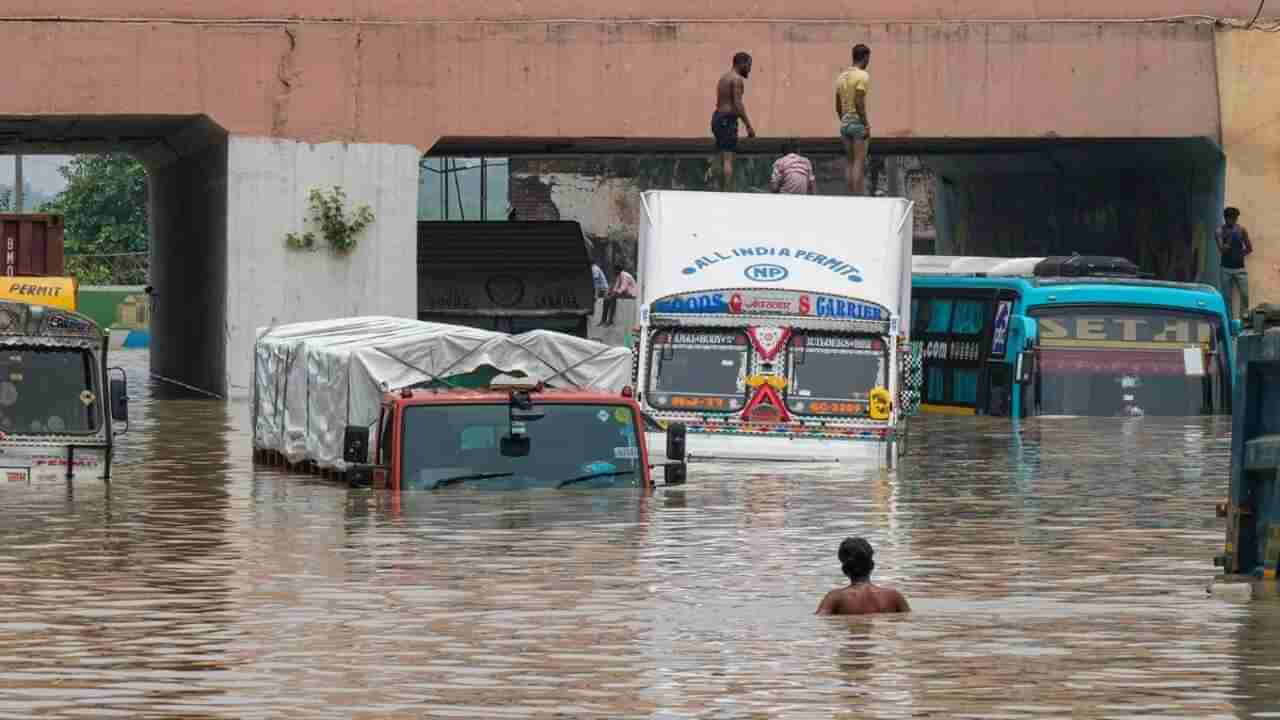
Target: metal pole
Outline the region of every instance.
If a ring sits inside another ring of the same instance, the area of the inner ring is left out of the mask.
[[[19,154],[14,156],[15,168],[15,177],[13,193],[13,198],[14,212],[21,213],[24,211],[25,200],[24,195],[24,185],[23,156]]]
[[[459,174],[457,167],[457,159],[455,158],[453,162],[453,173],[455,185],[455,193],[459,207],[460,220],[465,221],[465,211],[463,205],[463,198],[460,185]]]
[[[450,162],[448,158],[442,159],[442,172],[441,177],[443,188],[442,220],[450,220],[449,197],[449,172]]]
[[[487,221],[487,159],[482,156],[480,165],[481,189],[480,195],[481,199],[480,221]]]
[[[890,197],[902,197],[902,178],[900,161],[898,156],[889,156],[885,158],[885,170],[887,177],[887,195]]]

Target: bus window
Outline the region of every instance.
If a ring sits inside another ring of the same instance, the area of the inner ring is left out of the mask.
[[[788,357],[788,406],[795,414],[820,416],[833,415],[866,415],[870,392],[874,387],[887,385],[884,341],[877,338],[809,332],[796,334],[790,341]]]
[[[986,354],[985,340],[991,312],[991,302],[981,299],[925,296],[919,299],[917,327],[923,327],[920,337],[923,345],[924,384],[923,401],[928,404],[958,406],[976,409],[983,391],[982,367]]]
[[[658,331],[653,335],[648,360],[647,402],[655,408],[703,413],[708,412],[732,412],[743,408],[745,400],[745,381],[749,344],[744,331],[684,329]]]
[[[1039,354],[1037,388],[1038,413],[1042,415],[1126,416],[1193,416],[1230,412],[1220,318],[1209,315],[1138,308],[1092,306],[1087,308],[1040,309],[1033,312],[1039,327]]]

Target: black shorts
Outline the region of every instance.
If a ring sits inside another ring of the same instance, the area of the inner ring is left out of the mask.
[[[724,151],[736,151],[738,140],[738,117],[734,114],[715,111],[711,119],[711,130],[716,142],[717,148]]]

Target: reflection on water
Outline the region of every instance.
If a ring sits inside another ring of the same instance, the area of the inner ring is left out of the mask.
[[[489,717],[604,716],[700,717],[1131,716],[1245,717],[1279,707],[1280,601],[1235,604],[1204,593],[1224,533],[1212,505],[1225,491],[1228,420],[1055,419],[1026,423],[1014,435],[1005,421],[926,417],[917,423],[901,470],[694,465],[688,485],[644,496],[635,491],[490,493],[467,490],[388,496],[251,466],[246,405],[149,396],[144,355],[123,354],[137,396],[112,485],[0,486],[0,542],[0,717]],[[840,538],[867,535],[877,548],[877,579],[902,588],[916,610],[910,616],[845,619],[811,615],[823,593],[841,581],[835,550]]]

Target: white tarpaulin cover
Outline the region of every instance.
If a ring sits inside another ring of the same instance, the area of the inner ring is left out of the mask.
[[[466,373],[489,366],[503,373],[520,372],[533,381],[545,381],[551,387],[572,387],[619,393],[632,377],[631,350],[542,329],[515,335],[458,326],[383,316],[370,316],[289,324],[259,329],[254,358],[253,428],[255,448],[279,451],[291,462],[309,460],[324,468],[345,469],[342,454],[343,433],[348,425],[370,426],[371,458],[376,450],[375,425],[383,393]]]

